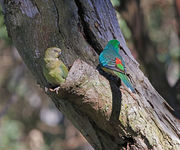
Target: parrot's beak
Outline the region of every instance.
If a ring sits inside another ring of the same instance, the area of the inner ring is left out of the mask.
[[[60,56],[61,55],[61,51],[57,53],[59,54],[58,55]]]
[[[61,56],[61,52],[62,51],[58,52],[58,58],[59,60]]]

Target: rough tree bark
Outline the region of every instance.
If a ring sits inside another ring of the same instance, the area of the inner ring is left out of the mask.
[[[24,61],[36,78],[41,87],[49,86],[42,74],[42,61],[45,49],[51,46],[55,46],[59,47],[63,50],[62,59],[66,65],[71,66],[66,82],[60,85],[60,90],[58,94],[48,91],[47,93],[56,105],[58,109],[64,113],[81,132],[93,147],[98,150],[135,149],[180,149],[180,125],[179,120],[172,115],[168,106],[162,98],[151,85],[147,78],[142,73],[127,47],[116,18],[115,12],[109,0],[48,0],[44,1],[40,0],[7,0],[3,3],[5,16],[8,32]],[[121,53],[127,65],[127,70],[134,86],[136,88],[137,94],[132,95],[123,88],[119,89],[115,82],[108,80],[99,73],[96,68],[98,61],[98,55],[108,41],[113,38],[119,39],[122,49]]]
[[[133,37],[133,42],[139,57],[144,66],[149,79],[154,86],[157,90],[168,102],[176,111],[176,115],[180,118],[180,113],[178,97],[178,92],[175,88],[171,87],[170,86],[167,79],[166,74],[165,64],[159,61],[156,56],[157,52],[157,48],[155,44],[151,41],[145,20],[145,18],[143,10],[141,7],[141,1],[139,0],[128,0],[130,1],[124,0],[119,0],[121,5],[115,9],[122,15],[122,16],[125,20],[132,33]]]

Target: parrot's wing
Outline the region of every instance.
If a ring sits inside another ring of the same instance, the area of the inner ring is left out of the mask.
[[[126,73],[124,65],[124,61],[122,60],[121,56],[114,57],[116,56],[113,56],[117,54],[109,53],[102,53],[104,54],[100,55],[100,61],[102,66],[108,69],[119,72],[124,74]]]
[[[116,71],[121,73],[126,74],[126,73],[125,69],[120,59],[118,58],[114,59],[109,59],[108,64],[107,64],[103,66],[111,70]]]
[[[115,58],[115,62],[116,66],[115,64],[116,68],[118,68],[118,70],[120,70],[124,72],[125,75],[126,71],[125,64],[122,58],[121,57],[117,57]]]
[[[60,69],[62,73],[62,77],[65,79],[66,79],[68,74],[68,70],[64,63],[61,61]]]
[[[106,68],[111,70],[116,71],[121,73],[126,74],[125,64],[123,59],[122,58],[119,54],[115,53],[112,51],[111,53],[107,52],[103,52],[101,53],[99,58],[100,62],[101,65]]]
[[[126,73],[125,71],[120,69],[115,66],[114,68],[114,66],[110,66],[106,65],[107,66],[102,66],[113,71],[116,71],[123,74],[127,74]]]

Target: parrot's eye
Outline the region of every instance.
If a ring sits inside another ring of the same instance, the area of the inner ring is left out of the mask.
[[[54,49],[54,52],[58,53],[58,50]]]

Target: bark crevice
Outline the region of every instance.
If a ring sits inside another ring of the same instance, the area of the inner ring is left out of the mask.
[[[62,33],[61,30],[59,23],[60,19],[59,18],[59,13],[58,8],[56,4],[55,0],[52,0],[52,2],[53,2],[56,13],[56,22],[58,30],[60,35],[64,38]]]
[[[86,40],[89,45],[99,54],[102,48],[100,44],[97,41],[96,37],[91,30],[89,24],[85,21],[84,17],[89,17],[85,14],[84,9],[81,2],[79,1],[81,0],[74,0],[78,9],[79,21],[80,21],[79,25],[80,31],[82,27],[82,34]]]
[[[67,77],[66,82],[60,85],[60,89],[59,94],[48,91],[48,94],[61,112],[73,123],[96,150],[103,150],[128,148],[133,149],[147,149],[148,147],[154,149],[180,149],[180,141],[178,136],[180,132],[180,126],[179,122],[169,111],[164,104],[164,100],[156,91],[141,71],[126,45],[125,41],[118,24],[113,7],[109,0],[82,0],[50,1],[44,2],[36,0],[36,5],[41,11],[41,15],[38,15],[35,7],[28,7],[28,11],[24,4],[28,1],[21,1],[22,5],[18,7],[13,3],[5,3],[6,20],[8,31],[11,36],[13,41],[24,61],[43,88],[48,85],[42,73],[42,62],[45,49],[54,46],[62,48],[62,61],[68,66],[72,66]],[[134,87],[138,92],[133,95],[121,86],[119,90],[119,83],[114,83],[114,79],[107,80],[95,67],[98,65],[98,54],[111,38],[115,38],[119,40],[123,49],[120,53],[124,59],[127,67],[128,72],[131,76]],[[34,13],[32,17],[23,12],[32,12]],[[83,28],[83,33],[79,28]],[[82,34],[86,34],[84,38]],[[99,20],[98,24],[94,25]],[[34,0],[27,0],[31,2]],[[169,123],[165,120],[168,119]]]

